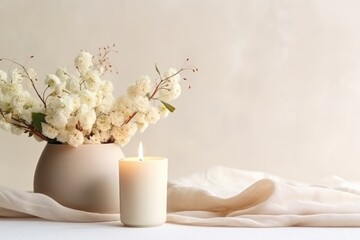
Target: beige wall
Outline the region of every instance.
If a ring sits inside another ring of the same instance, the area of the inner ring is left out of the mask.
[[[156,76],[153,67],[155,61],[163,69],[174,65],[179,67],[186,57],[191,57],[192,63],[200,68],[200,72],[192,77],[192,89],[184,92],[181,98],[175,102],[177,109],[175,114],[153,126],[143,134],[138,134],[124,150],[127,155],[134,155],[138,141],[143,140],[147,154],[168,156],[170,160],[170,176],[175,177],[214,165],[222,165],[251,170],[264,171],[299,180],[312,181],[334,174],[348,178],[360,180],[360,30],[359,0],[341,0],[244,0],[212,1],[208,0],[136,1],[127,0],[91,1],[0,0],[0,56],[25,61],[29,55],[36,55],[31,62],[41,75],[54,71],[57,66],[71,66],[74,56],[82,49],[94,51],[101,46],[116,43],[119,54],[113,55],[113,62],[121,73],[113,76],[117,94],[121,94],[128,84],[144,73]],[[0,185],[31,190],[33,172],[43,144],[27,138],[0,132]]]

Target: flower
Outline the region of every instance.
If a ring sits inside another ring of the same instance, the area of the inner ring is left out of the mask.
[[[44,81],[45,90],[41,93],[35,84],[38,81],[34,70],[9,59],[0,59],[0,61],[8,61],[17,66],[8,73],[0,69],[0,128],[6,131],[10,131],[15,134],[25,133],[38,139],[44,140],[50,143],[68,144],[76,147],[82,144],[116,143],[126,145],[137,131],[144,131],[150,124],[154,124],[160,119],[166,117],[176,109],[168,102],[177,98],[181,93],[181,80],[180,73],[186,70],[198,71],[196,68],[182,68],[178,70],[171,68],[162,75],[155,64],[155,69],[158,74],[158,79],[152,80],[149,76],[143,75],[132,85],[128,87],[125,95],[118,97],[113,96],[113,84],[104,78],[105,72],[112,72],[112,67],[107,56],[111,51],[110,47],[102,48],[97,57],[83,50],[75,59],[76,73],[71,73],[65,68],[58,68],[54,74],[47,74]]]

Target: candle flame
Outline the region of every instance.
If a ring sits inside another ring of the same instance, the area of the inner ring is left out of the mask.
[[[138,151],[138,157],[141,162],[143,159],[143,146],[141,141],[140,140]]]

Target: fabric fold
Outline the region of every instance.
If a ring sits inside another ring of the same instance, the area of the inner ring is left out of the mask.
[[[169,210],[168,221],[170,222],[193,225],[210,226],[266,227],[307,226],[360,226],[360,196],[357,190],[359,186],[349,182],[345,184],[345,180],[335,177],[327,179],[328,185],[310,185],[298,182],[290,181],[267,174],[220,167],[214,167],[202,173],[192,175],[174,181],[169,184]],[[253,180],[258,182],[246,188]],[[227,206],[226,212],[220,206]],[[188,195],[187,189],[191,189],[191,194]]]
[[[37,193],[32,193],[11,189],[4,187],[0,187],[0,217],[30,217],[32,216],[54,221],[86,222],[114,221],[120,219],[119,214],[105,214],[85,212],[68,208],[61,205],[46,195]]]
[[[257,205],[265,201],[273,194],[274,188],[274,182],[268,179],[264,179],[258,181],[240,193],[232,197],[227,198],[225,197],[212,195],[205,190],[194,187],[186,187],[174,185],[168,189],[168,212],[181,211],[189,211],[194,210],[199,211],[199,210],[215,212],[219,213],[222,212],[224,216],[233,211],[247,209]]]

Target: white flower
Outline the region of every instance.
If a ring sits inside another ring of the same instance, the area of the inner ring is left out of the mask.
[[[7,73],[0,69],[0,85],[2,81],[4,83],[7,82]]]
[[[168,116],[170,112],[165,106],[161,105],[158,110],[161,118],[165,118],[168,117]]]
[[[113,127],[111,130],[111,134],[114,138],[116,143],[120,144],[122,146],[126,145],[129,141],[131,137],[135,134],[137,129],[136,125],[132,123],[128,123],[120,127]]]
[[[59,130],[59,132],[56,138],[56,140],[63,143],[67,143],[69,139],[69,132],[65,129],[61,129],[63,130]]]
[[[69,91],[71,92],[75,92],[80,91],[80,79],[74,76],[70,75],[69,78],[66,79],[66,84],[65,88]]]
[[[39,102],[38,100],[32,98],[28,98],[24,105],[23,106],[22,112],[19,117],[30,123],[32,122],[32,113],[35,113],[44,112],[44,108],[43,107]]]
[[[6,88],[6,90],[11,90],[8,92],[4,91],[8,94],[4,95],[1,95],[1,90],[0,93],[0,109],[4,112],[10,112],[17,115],[19,118],[31,123],[31,120],[32,110],[38,110],[38,112],[42,111],[42,110],[37,103],[37,102],[27,91],[13,92],[10,88]],[[13,86],[15,86],[11,83],[5,83],[6,87]]]
[[[176,99],[181,93],[181,87],[179,83],[168,83],[166,89],[161,89],[159,92],[159,98],[164,101],[171,101]]]
[[[111,135],[115,140],[115,142],[120,144],[125,138],[127,138],[127,136],[125,134],[125,132],[122,127],[119,127],[115,126],[111,129],[110,133]]]
[[[109,116],[107,115],[101,115],[97,117],[96,122],[96,128],[101,131],[106,131],[111,129],[111,121]]]
[[[2,130],[9,131],[11,130],[11,126],[12,126],[10,123],[6,122],[1,119],[0,120],[0,127]]]
[[[73,146],[76,147],[83,144],[84,140],[84,136],[82,132],[76,129],[71,130],[73,131],[69,131],[68,140],[68,144]]]
[[[136,110],[133,103],[128,96],[124,96],[117,99],[113,107],[113,111],[118,113],[112,116],[112,122],[117,126],[121,123],[121,124],[131,116]],[[113,119],[121,114],[123,118],[119,119],[118,120],[119,124],[114,123],[117,122],[117,121]]]
[[[67,96],[66,95],[61,97],[66,98],[68,97],[70,99],[69,102],[70,100],[72,105],[73,111],[71,112],[73,112],[80,108],[82,104],[81,100],[79,96],[79,95],[72,93]]]
[[[69,117],[72,112],[73,112],[74,108],[73,99],[71,96],[67,95],[64,95],[60,98],[56,96],[51,96],[48,98],[47,109],[47,114],[51,114],[62,113],[65,117]]]
[[[147,93],[151,90],[151,78],[150,80],[149,76],[142,76],[136,83],[137,87],[138,87],[141,94],[141,95],[145,95]]]
[[[159,98],[164,101],[170,101],[176,99],[181,93],[180,78],[181,80],[180,74],[177,74],[177,70],[172,68],[171,68],[165,73],[164,77],[165,81],[164,88],[159,91]]]
[[[137,85],[132,85],[128,87],[127,92],[128,96],[131,98],[135,98],[139,96],[139,91],[138,91],[139,89],[135,86]]]
[[[8,82],[4,84],[2,84],[0,85],[0,89],[4,96],[6,97],[10,97],[14,95],[21,94],[22,91],[24,91],[22,85],[20,83],[12,82]]]
[[[85,74],[93,65],[93,57],[90,53],[85,51],[81,51],[81,53],[76,57],[75,61],[75,65],[81,74]]]
[[[133,103],[136,109],[140,112],[147,112],[149,109],[151,105],[150,106],[150,102],[148,98],[146,97],[138,97],[134,99],[133,98]]]
[[[173,68],[170,68],[164,75],[164,79],[168,79],[169,82],[174,83],[178,83],[181,79],[181,77],[177,70]]]
[[[150,107],[148,112],[146,113],[145,117],[145,121],[150,122],[148,123],[154,124],[160,119],[160,115],[157,108],[155,107]]]
[[[147,128],[149,126],[149,122],[145,120],[146,115],[142,113],[138,113],[134,118],[134,123],[136,124],[137,128],[140,132],[144,132]]]
[[[68,122],[68,117],[66,116],[61,112],[57,112],[57,113],[52,114],[45,117],[46,122],[50,124],[56,128],[57,129],[64,129]]]
[[[51,74],[47,74],[45,81],[49,88],[53,90],[56,95],[62,95],[64,88],[65,90],[66,85],[66,81],[61,81],[59,77],[57,75]]]
[[[114,111],[110,113],[109,117],[112,125],[118,126],[119,127],[123,125],[125,121],[123,112],[119,111]]]
[[[149,123],[145,121],[141,122],[136,122],[138,130],[141,132],[144,132],[147,128],[149,125]]]
[[[26,74],[30,79],[35,80],[36,78],[37,73],[36,73],[34,69],[30,68],[26,68]]]
[[[9,114],[5,114],[3,118],[4,118],[5,121],[10,122],[12,121],[12,115],[14,114],[11,113],[7,113]]]
[[[83,105],[87,105],[90,108],[94,108],[96,105],[97,100],[96,93],[88,90],[86,89],[85,89],[78,93],[80,100]]]
[[[50,87],[55,87],[57,85],[61,84],[61,82],[58,76],[57,76],[53,74],[47,74],[46,76],[45,83]]]
[[[127,123],[129,124],[125,124],[124,127],[126,131],[128,136],[131,137],[136,133],[137,129],[137,128],[136,124],[132,123]]]
[[[11,100],[11,104],[13,109],[17,112],[21,113],[23,108],[23,107],[27,101],[30,97],[30,94],[27,92],[21,92],[21,93],[17,95],[13,95],[13,96]]]
[[[113,107],[114,110],[118,110],[123,111],[126,109],[130,111],[130,112],[135,111],[133,104],[133,101],[127,96],[123,96],[118,98],[117,98]]]
[[[135,83],[137,84],[129,86],[127,92],[129,97],[133,99],[136,98],[141,97],[145,97],[148,92],[149,94],[149,92],[151,88],[151,81],[149,77],[147,76],[143,76]]]
[[[83,130],[87,131],[91,130],[93,125],[96,121],[96,119],[97,117],[94,109],[90,108],[85,104],[84,103],[78,111],[78,115],[77,113],[76,117],[80,125]]]
[[[23,78],[23,70],[21,69],[15,68],[12,72],[11,77],[11,81],[12,83],[16,83],[18,84],[22,82]]]
[[[69,76],[66,72],[66,68],[59,68],[61,67],[57,68],[55,75],[59,78],[61,82],[66,82],[69,77]]]
[[[23,133],[24,131],[25,130],[14,125],[11,125],[11,129],[10,130],[12,134],[19,135]]]
[[[26,110],[22,111],[22,112],[18,114],[19,118],[24,120],[28,123],[31,123],[32,121],[32,114],[34,111],[29,110]],[[35,112],[37,112],[36,110]]]
[[[96,108],[96,112],[99,114],[111,112],[110,111],[113,105],[114,101],[114,97],[112,95],[108,95],[106,96],[102,96],[104,97],[100,100],[98,96],[98,98],[100,101],[100,102]]]
[[[101,90],[104,96],[109,95],[111,95],[112,97],[113,85],[110,81],[105,81],[103,82],[102,83],[100,88],[100,92]]]
[[[50,125],[45,123],[42,123],[42,131],[43,135],[44,135],[50,139],[55,139],[59,133],[57,129],[56,129]]]
[[[100,77],[100,76],[97,71],[93,70],[89,70],[84,74],[82,78],[85,82],[86,88],[91,91],[99,91],[99,87],[100,87],[102,81]]]

